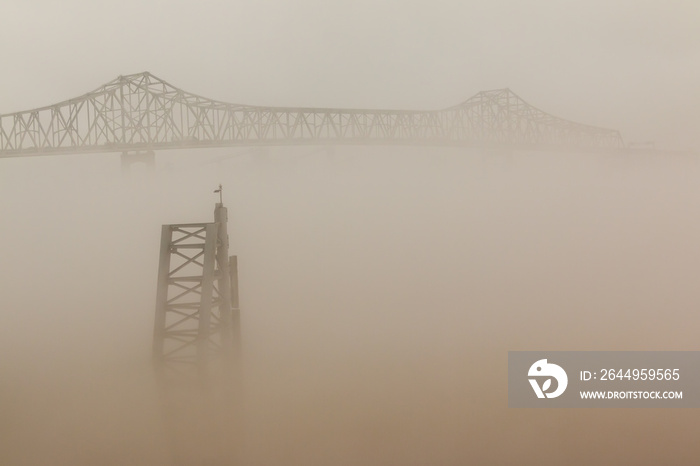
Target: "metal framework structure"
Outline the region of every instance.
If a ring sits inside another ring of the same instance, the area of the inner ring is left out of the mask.
[[[228,257],[227,210],[222,203],[217,203],[215,211],[215,221],[210,223],[176,224],[162,226],[160,259],[154,331],[153,352],[155,367],[160,380],[165,383],[184,381],[205,381],[223,370],[231,370],[234,355],[239,339],[239,317],[237,283],[237,262],[235,256]]]
[[[237,457],[241,433],[240,414],[240,369],[239,365],[240,327],[238,293],[237,256],[228,256],[227,210],[223,205],[220,185],[218,190],[220,201],[215,207],[214,222],[164,225],[162,229],[153,344],[153,354],[158,384],[164,431],[167,441],[171,464],[178,466],[197,464],[238,464]]]
[[[23,112],[0,115],[0,157],[42,155],[83,152],[122,152],[182,148],[222,147],[241,145],[343,144],[405,144],[479,146],[508,146],[518,148],[572,148],[587,150],[624,148],[620,131],[576,123],[551,115],[532,106],[508,89],[480,92],[465,102],[445,109],[428,111],[272,107],[231,104],[209,99],[181,90],[147,72],[120,77],[83,96],[54,105]]]

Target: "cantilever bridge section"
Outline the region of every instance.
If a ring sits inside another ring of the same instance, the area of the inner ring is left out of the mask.
[[[466,101],[448,108],[428,111],[268,107],[231,104],[208,99],[179,89],[145,71],[144,73],[120,77],[80,97],[49,106],[0,116],[0,157],[43,155],[89,152],[122,152],[166,149],[268,145],[325,144],[377,144],[471,146],[501,146],[526,149],[556,148],[584,150],[619,149],[625,147],[619,131],[577,123],[553,116],[532,106],[508,89],[480,92]]]

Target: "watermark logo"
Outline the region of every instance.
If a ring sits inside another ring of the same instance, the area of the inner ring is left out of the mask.
[[[555,398],[564,393],[568,384],[568,378],[566,373],[559,365],[548,363],[546,359],[542,359],[535,362],[530,368],[527,376],[536,378],[529,378],[529,381],[538,398]],[[556,379],[556,390],[549,392],[548,391],[552,386],[552,379]],[[542,379],[542,385],[539,384],[538,379]]]
[[[512,408],[537,408],[541,409],[568,408],[700,408],[700,351],[508,351],[508,406]]]

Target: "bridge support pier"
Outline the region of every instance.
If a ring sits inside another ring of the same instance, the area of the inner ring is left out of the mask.
[[[147,150],[143,151],[126,151],[121,153],[121,168],[123,176],[130,176],[132,166],[139,163],[144,163],[147,169],[151,173],[155,171],[155,152],[152,150]]]

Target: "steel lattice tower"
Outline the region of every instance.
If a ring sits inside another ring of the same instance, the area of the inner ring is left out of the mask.
[[[228,255],[227,210],[221,201],[215,207],[214,222],[162,225],[153,346],[153,357],[162,406],[163,421],[173,465],[208,464],[235,464],[240,433],[240,376],[239,361],[240,325],[237,278],[237,257]]]
[[[239,335],[239,317],[237,285],[237,257],[228,255],[227,210],[222,203],[217,203],[215,209],[215,221],[210,223],[175,224],[162,226],[153,348],[154,363],[158,374],[163,380],[196,378],[202,380],[232,366]]]

